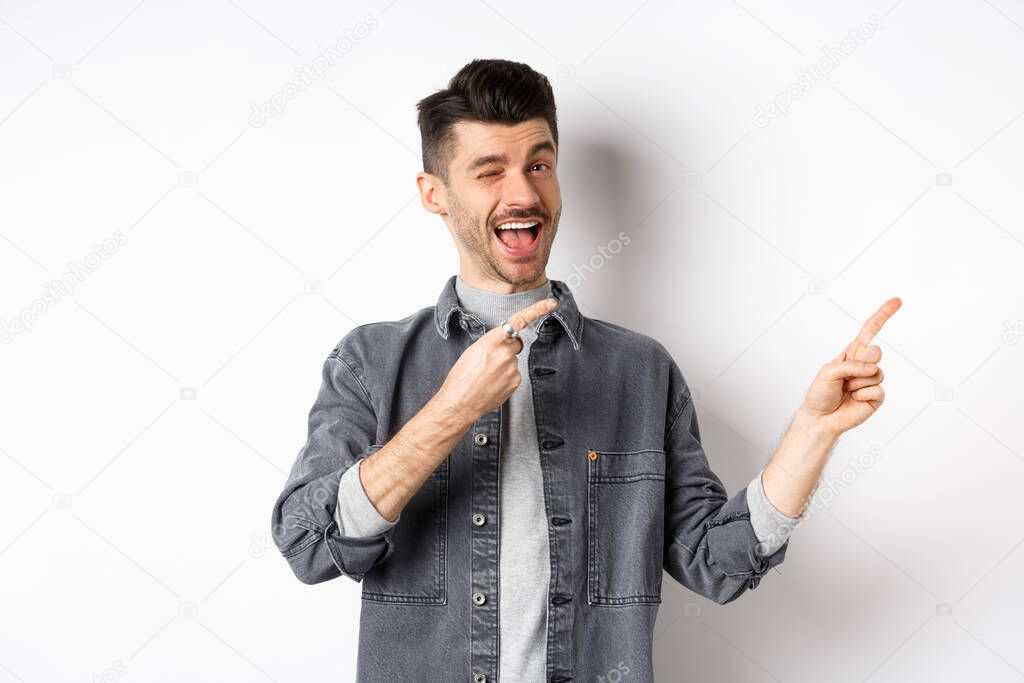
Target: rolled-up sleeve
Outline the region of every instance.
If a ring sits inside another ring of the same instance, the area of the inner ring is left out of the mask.
[[[757,552],[761,555],[770,555],[780,548],[789,538],[793,531],[801,521],[800,517],[790,517],[782,513],[770,502],[764,490],[762,477],[764,470],[762,469],[751,481],[746,488],[747,502],[750,513],[750,520],[760,544]]]
[[[341,534],[348,537],[366,537],[378,535],[393,527],[401,518],[400,514],[394,521],[390,521],[380,514],[367,495],[360,478],[360,467],[365,458],[361,459],[346,470],[340,481],[335,517]]]
[[[388,557],[393,551],[391,532],[393,525],[373,530],[378,533],[349,534],[339,525],[338,498],[342,476],[375,449],[377,422],[371,398],[361,377],[361,369],[356,361],[345,353],[345,339],[323,363],[321,388],[308,416],[308,431],[306,443],[299,452],[282,491],[275,502],[271,522],[274,542],[299,580],[310,585],[344,575],[360,582],[365,573]],[[363,495],[355,467],[356,484]]]
[[[763,556],[758,552],[760,541],[752,525],[746,486],[730,498],[720,479],[711,469],[701,443],[698,421],[693,401],[678,369],[673,362],[674,386],[681,388],[671,410],[666,435],[666,499],[664,569],[679,583],[719,604],[728,603],[750,589],[756,588],[763,576],[773,567],[784,561],[788,540],[772,553]]]

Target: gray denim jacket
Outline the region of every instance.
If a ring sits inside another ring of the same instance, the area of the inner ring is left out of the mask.
[[[608,680],[614,670],[631,680],[652,681],[653,626],[661,599],[662,569],[682,585],[722,605],[736,599],[784,559],[789,540],[767,558],[760,555],[744,488],[730,498],[701,447],[697,416],[683,375],[665,347],[649,336],[581,314],[566,283],[551,279],[558,308],[541,319],[528,357],[542,470],[551,559],[546,680],[551,682]],[[436,303],[400,320],[363,324],[348,332],[324,361],[320,392],[309,414],[308,437],[272,510],[273,539],[299,580],[312,585],[344,575],[362,584],[357,681],[439,681],[494,682],[498,671],[499,468],[500,408],[481,416],[403,509],[399,522],[376,537],[341,537],[334,514],[341,474],[383,445],[431,398],[463,351],[486,331],[482,322],[459,306],[452,275]]]

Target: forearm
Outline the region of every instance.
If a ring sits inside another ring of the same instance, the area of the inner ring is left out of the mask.
[[[359,476],[367,497],[385,519],[394,522],[404,507],[435,469],[452,451],[458,442],[474,422],[466,413],[451,406],[435,396],[384,445],[362,461],[359,470]]]
[[[784,515],[791,517],[799,517],[814,491],[817,485],[837,436],[826,430],[818,420],[799,409],[774,455],[764,469],[761,479],[765,494],[773,506]]]

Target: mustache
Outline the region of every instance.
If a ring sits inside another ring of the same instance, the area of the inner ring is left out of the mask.
[[[492,221],[491,226],[492,228],[496,227],[502,223],[512,220],[538,219],[545,224],[549,223],[549,217],[547,213],[539,209],[534,210],[526,210],[516,211],[505,215]]]

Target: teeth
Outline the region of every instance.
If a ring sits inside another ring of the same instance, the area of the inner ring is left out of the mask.
[[[529,228],[538,225],[538,221],[529,221],[531,222],[517,223],[506,223],[498,226],[497,229],[499,230],[512,229],[520,229]]]

